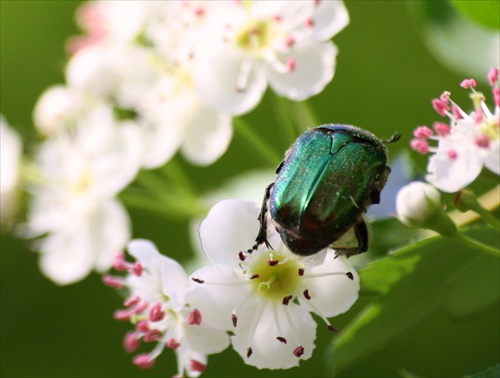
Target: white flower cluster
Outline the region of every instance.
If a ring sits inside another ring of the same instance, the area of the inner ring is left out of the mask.
[[[129,353],[133,353],[140,347],[141,341],[156,344],[151,352],[137,354],[132,361],[140,368],[151,368],[165,347],[175,351],[178,363],[178,377],[188,376],[193,377],[199,376],[205,369],[207,364],[207,355],[220,352],[229,346],[229,339],[226,333],[215,329],[206,323],[198,309],[194,308],[187,303],[186,296],[188,289],[188,277],[181,266],[175,261],[159,253],[151,242],[144,240],[134,240],[128,244],[128,253],[137,260],[133,264],[126,261],[123,255],[119,254],[114,263],[115,270],[128,272],[126,277],[103,275],[104,283],[114,288],[127,290],[128,295],[124,303],[126,308],[115,312],[114,316],[117,320],[130,321],[134,326],[134,330],[127,333],[124,339],[124,347]]]
[[[43,132],[50,132],[61,126],[60,122],[80,111],[86,97],[96,98],[112,106],[132,112],[141,126],[145,148],[142,165],[149,168],[161,166],[178,150],[192,163],[200,165],[211,164],[225,152],[232,136],[231,117],[249,111],[259,104],[268,83],[279,95],[296,100],[302,100],[318,93],[331,81],[334,73],[336,48],[330,39],[350,22],[342,1],[310,1],[235,1],[228,2],[206,1],[170,1],[166,2],[132,1],[121,2],[95,1],[86,3],[79,9],[77,20],[86,34],[69,39],[68,50],[72,55],[66,68],[67,87],[52,88],[40,99],[35,114],[35,122]]]
[[[40,266],[43,273],[58,284],[67,284],[82,279],[94,268],[100,272],[106,271],[111,265],[116,252],[122,249],[131,236],[128,214],[123,206],[115,197],[135,176],[140,166],[143,145],[136,143],[141,134],[137,124],[130,121],[119,122],[114,116],[111,108],[106,106],[94,106],[75,120],[71,128],[52,136],[43,143],[38,152],[32,180],[28,189],[32,196],[27,223],[23,230],[26,237],[34,237],[43,236],[34,242],[36,250],[41,251]]]
[[[412,149],[421,153],[433,152],[428,164],[426,180],[444,192],[456,192],[472,183],[478,176],[484,167],[495,174],[500,176],[500,99],[499,72],[497,68],[492,68],[487,76],[492,92],[494,103],[494,110],[492,111],[486,106],[484,95],[474,89],[476,82],[472,79],[466,79],[460,84],[464,88],[470,88],[473,105],[473,110],[469,115],[452,101],[449,92],[444,92],[439,98],[433,99],[432,104],[438,115],[449,117],[449,124],[437,122],[433,126],[434,130],[426,126],[418,126],[413,133],[415,137],[411,142]],[[438,144],[437,148],[429,145],[429,140],[436,140]]]
[[[83,4],[77,12],[77,21],[84,33],[69,40],[67,45],[70,58],[65,69],[66,84],[49,88],[38,100],[33,114],[35,126],[47,138],[39,149],[34,169],[30,169],[32,200],[24,233],[28,237],[40,237],[34,245],[41,253],[41,270],[58,284],[67,284],[81,279],[94,269],[101,272],[109,268],[116,252],[124,247],[131,234],[128,215],[115,196],[130,183],[141,168],[156,168],[162,166],[179,150],[192,164],[205,165],[213,163],[226,151],[232,137],[231,117],[249,111],[258,105],[268,84],[280,95],[297,101],[319,93],[334,75],[336,48],[329,39],[349,24],[348,14],[342,2],[312,1],[237,1],[231,2],[199,1],[91,1]]]
[[[200,226],[200,238],[205,254],[211,265],[205,266],[192,273],[189,279],[178,263],[158,252],[152,243],[142,240],[131,241],[127,250],[137,261],[132,263],[125,260],[123,255],[119,255],[114,265],[117,270],[128,272],[126,277],[107,275],[103,277],[105,285],[127,291],[126,308],[115,312],[115,319],[130,321],[135,328],[125,336],[124,347],[129,352],[137,351],[140,341],[157,343],[151,352],[136,355],[132,361],[141,368],[150,368],[165,347],[175,350],[178,361],[178,376],[198,376],[207,366],[207,355],[220,352],[229,346],[229,331],[232,345],[246,363],[261,369],[286,369],[299,365],[300,361],[312,357],[317,327],[311,313],[317,314],[326,323],[325,330],[337,332],[327,319],[347,311],[358,298],[359,277],[344,256],[334,257],[334,251],[329,250],[313,258],[302,258],[288,251],[275,231],[270,228],[269,241],[273,246],[273,251],[263,246],[251,253],[245,252],[252,243],[259,227],[257,219],[259,211],[256,203],[238,200],[224,200],[214,206]]]

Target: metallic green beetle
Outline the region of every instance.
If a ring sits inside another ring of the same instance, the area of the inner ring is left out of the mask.
[[[336,253],[348,256],[364,252],[368,249],[368,230],[362,216],[369,206],[380,202],[380,194],[386,183],[390,170],[387,164],[387,151],[384,143],[390,143],[399,139],[400,135],[396,133],[387,141],[381,141],[375,135],[358,127],[338,124],[330,124],[317,127],[300,135],[292,146],[285,154],[284,159],[276,170],[277,176],[276,181],[267,187],[259,218],[261,226],[253,250],[263,243],[270,247],[267,238],[268,215],[286,246],[295,254],[306,256],[314,254],[331,245],[352,229],[357,240],[357,247],[335,247]]]

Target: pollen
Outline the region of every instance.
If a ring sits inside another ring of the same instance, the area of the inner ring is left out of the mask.
[[[291,258],[284,253],[277,251],[271,251],[268,253],[261,254],[253,263],[249,268],[248,275],[254,288],[255,292],[259,295],[271,300],[275,300],[280,303],[283,303],[283,298],[290,297],[299,289],[302,278],[297,272],[303,268],[295,259]],[[269,264],[270,260],[274,264]]]
[[[254,54],[259,55],[260,50],[266,47],[269,42],[269,31],[270,25],[263,21],[253,21],[245,25],[236,36],[235,41],[236,45],[243,49],[248,51]]]
[[[491,119],[483,121],[479,126],[479,128],[481,135],[488,139],[490,141],[498,140],[500,137],[500,130],[498,118],[498,117],[493,116],[495,117],[491,117]]]

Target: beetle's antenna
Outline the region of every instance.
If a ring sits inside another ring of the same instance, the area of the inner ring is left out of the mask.
[[[386,140],[382,140],[383,143],[388,144],[396,142],[401,139],[401,134],[400,134],[397,132],[395,132],[390,138]]]

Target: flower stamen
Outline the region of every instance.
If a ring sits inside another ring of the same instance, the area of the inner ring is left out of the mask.
[[[124,284],[124,280],[118,277],[113,276],[109,275],[103,275],[102,278],[102,282],[107,286],[115,289],[119,289],[123,288]]]
[[[304,354],[304,350],[305,351],[303,346],[299,346],[294,349],[293,354],[298,358],[299,358]]]
[[[290,300],[294,299],[293,298],[293,295],[289,295],[289,296],[284,297],[282,303],[283,305],[287,306],[289,304]]]
[[[202,321],[202,316],[200,312],[196,309],[194,309],[194,310],[190,312],[188,318],[187,323],[190,325],[200,325]]]

